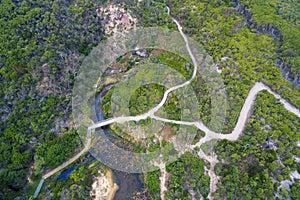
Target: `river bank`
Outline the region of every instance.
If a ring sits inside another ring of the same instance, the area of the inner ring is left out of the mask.
[[[99,175],[100,176],[96,177],[95,181],[92,185],[92,190],[90,194],[91,198],[94,200],[113,200],[117,191],[118,191],[119,187],[116,183],[115,183],[113,174],[111,170],[107,170],[106,174],[105,174],[100,171],[98,171]]]

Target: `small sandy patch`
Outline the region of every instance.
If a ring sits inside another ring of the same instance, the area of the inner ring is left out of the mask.
[[[90,193],[91,198],[94,200],[113,200],[114,196],[116,192],[119,188],[117,184],[115,183],[114,182],[113,175],[111,170],[108,170],[106,174],[105,174],[100,171],[99,172],[99,176],[95,178],[97,179],[95,181],[92,185],[92,190]]]

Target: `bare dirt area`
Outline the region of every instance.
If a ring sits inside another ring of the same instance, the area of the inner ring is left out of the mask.
[[[136,29],[137,19],[132,16],[128,11],[125,11],[125,9],[118,5],[113,5],[111,4],[107,6],[97,9],[97,15],[102,18],[102,24],[105,29],[105,34],[109,35],[113,35],[115,33],[119,33],[132,29]]]

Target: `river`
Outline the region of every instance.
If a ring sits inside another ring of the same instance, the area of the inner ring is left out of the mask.
[[[140,179],[140,174],[129,173],[123,172],[113,169],[111,169],[113,172],[114,177],[116,178],[116,182],[119,187],[119,188],[114,197],[115,200],[120,200],[129,199],[129,197],[133,196],[134,192],[141,191],[143,190],[144,186]],[[104,120],[105,120],[102,109],[102,99],[109,90],[114,85],[109,85],[105,87],[104,88],[100,93],[96,94],[95,99],[95,108],[97,119],[100,122]],[[104,128],[104,132],[106,136],[112,140],[115,138],[112,136],[112,132],[106,128]]]

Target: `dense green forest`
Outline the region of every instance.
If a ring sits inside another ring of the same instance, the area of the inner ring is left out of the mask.
[[[18,196],[26,199],[31,196],[40,178],[45,171],[57,166],[78,151],[82,146],[71,119],[71,94],[76,74],[83,58],[101,41],[105,39],[104,29],[96,10],[108,1],[64,0],[42,1],[0,0],[0,142],[0,199],[13,199]],[[284,78],[284,74],[277,65],[276,61],[280,57],[289,67],[288,71],[299,76],[300,56],[300,6],[297,1],[263,0],[239,1],[251,14],[256,26],[249,24],[249,16],[245,16],[237,10],[238,1],[220,0],[159,0],[147,1],[117,0],[112,3],[120,4],[138,19],[138,26],[143,27],[159,26],[176,30],[175,25],[167,14],[166,2],[171,9],[171,13],[181,24],[185,33],[202,44],[205,49],[213,58],[221,72],[228,97],[227,116],[223,132],[228,133],[232,131],[247,94],[256,81],[261,81],[300,109],[300,89]],[[299,165],[292,159],[293,155],[300,155],[296,141],[300,140],[299,119],[285,110],[271,94],[264,92],[259,95],[251,117],[242,137],[236,142],[223,141],[213,142],[207,146],[216,152],[220,161],[215,170],[221,178],[215,195],[216,199],[226,196],[231,199],[273,199],[282,180],[288,180],[291,172],[299,169]],[[206,163],[191,153],[186,153],[177,161],[166,167],[169,174],[167,199],[190,199],[189,189],[197,190],[206,198],[209,191],[209,177],[203,172]],[[51,192],[57,200],[62,195],[71,199],[83,199],[88,198],[93,175],[97,175],[96,168],[82,165],[73,172],[69,179],[57,182],[54,177],[47,185],[47,193],[42,191],[41,198],[45,198]],[[142,113],[157,103],[166,88],[153,84],[140,87],[130,100],[130,110],[132,114]],[[191,74],[191,66],[186,60],[167,52],[156,52],[156,57],[150,54],[149,61],[165,64],[179,71],[187,79]],[[210,103],[206,86],[198,73],[198,78],[192,83],[197,93],[200,114],[204,122],[210,121],[209,113]],[[151,199],[159,199],[159,170],[142,176]],[[115,127],[111,127],[117,134],[113,139],[122,146],[137,152],[145,151],[145,147],[138,143],[120,137],[122,133]],[[170,96],[164,107],[169,118],[180,119],[181,111],[175,96]],[[278,192],[284,198],[291,197],[295,199],[300,198],[298,181],[291,186],[290,191],[282,189]],[[145,62],[136,56],[131,56],[129,60],[120,59],[120,63],[126,68],[120,75],[134,67],[134,62]],[[110,102],[111,89],[103,100],[103,110],[107,117],[111,117]],[[265,31],[258,31],[258,26],[267,28],[271,26],[278,29],[280,37],[275,37]],[[156,150],[160,145],[152,145],[149,149]],[[95,165],[99,168],[103,168],[99,163]],[[200,132],[196,138],[201,138]]]
[[[271,25],[279,29],[282,36],[282,43],[279,50],[280,56],[285,61],[291,65],[291,71],[299,74],[300,70],[300,23],[299,24],[300,18],[300,2],[291,0],[286,1],[274,0],[258,0],[252,1],[242,0],[241,2],[248,7],[249,12],[253,15],[253,19],[260,25],[266,26],[267,25]]]
[[[225,193],[227,197],[233,199],[251,199],[255,198],[260,199],[275,199],[274,191],[277,191],[281,181],[290,179],[290,173],[296,170],[299,170],[299,166],[292,158],[293,155],[300,155],[299,147],[297,147],[297,142],[300,138],[299,129],[300,125],[300,121],[298,117],[286,111],[282,105],[277,103],[275,98],[268,93],[264,92],[258,96],[252,116],[240,140],[235,142],[221,141],[215,148],[219,159],[224,161],[216,167],[216,171],[222,178],[216,195],[217,199],[221,198]],[[279,191],[284,198],[287,198],[285,191]]]
[[[197,154],[193,155],[193,154],[189,152],[181,156],[179,160],[167,166],[167,171],[171,176],[168,185],[168,189],[169,189],[166,193],[166,199],[192,199],[191,197],[190,190],[196,191],[194,198],[199,199],[202,197],[207,198],[209,191],[209,184],[210,180],[209,176],[204,174],[204,170],[205,162],[199,159]]]
[[[298,107],[300,106],[299,91],[297,87],[285,80],[275,61],[278,55],[279,40],[266,33],[259,33],[253,28],[248,27],[247,20],[236,9],[236,2],[206,1],[175,1],[168,1],[173,16],[180,20],[184,27],[184,31],[197,40],[208,50],[221,69],[229,100],[228,111],[228,116],[224,132],[230,132],[235,125],[241,107],[248,92],[256,81],[261,81],[266,83],[273,89],[289,100]],[[257,104],[264,110],[267,105],[269,110],[260,111],[265,116],[255,120],[251,118],[250,122],[260,122],[261,118],[265,121],[271,113],[287,113],[279,119],[274,115],[267,123],[277,123],[272,128],[277,134],[278,145],[282,149],[275,151],[266,145],[267,140],[271,140],[268,136],[262,133],[263,125],[256,124],[256,129],[251,129],[251,134],[255,136],[242,139],[236,144],[232,142],[223,141],[214,145],[220,158],[228,161],[217,166],[218,175],[222,177],[220,185],[221,190],[215,194],[216,198],[220,198],[226,194],[233,198],[246,198],[255,197],[259,199],[264,198],[272,199],[279,185],[273,183],[273,179],[279,182],[288,179],[291,171],[296,169],[296,162],[292,160],[292,155],[299,155],[299,150],[296,145],[299,130],[296,122],[297,118],[293,119],[292,123],[287,121],[291,115],[280,107],[280,112],[277,107],[269,106],[273,104],[279,106],[272,96],[266,95],[260,95]],[[148,178],[146,182],[149,186],[152,198],[157,199],[159,191],[158,172],[148,173]],[[249,143],[254,144],[255,150],[239,149]],[[177,183],[171,179],[168,187],[171,191]],[[205,88],[193,86],[201,91],[196,94],[205,94]],[[144,101],[133,105],[142,106],[146,101],[147,91],[144,96]],[[234,155],[235,160],[229,159],[235,151],[245,156]],[[281,165],[277,164],[277,156],[283,156]],[[158,60],[172,67],[172,63],[165,63],[168,58]],[[237,182],[243,176],[250,176],[243,182]],[[286,155],[286,149],[282,148],[289,146],[291,153]],[[283,43],[291,45],[293,44],[283,38]],[[172,200],[175,190],[167,196]],[[179,193],[183,183],[176,187]],[[183,195],[189,196],[187,191],[181,191]],[[286,191],[279,191],[282,196],[286,195]],[[231,142],[236,149],[229,149]],[[249,124],[244,134],[248,135]],[[293,39],[297,41],[297,33]],[[153,94],[161,94],[155,90]],[[109,105],[105,110],[109,113]],[[199,104],[205,106],[205,101]],[[235,191],[240,191],[239,197]],[[257,154],[261,156],[255,160]],[[161,8],[166,11],[166,6]],[[272,103],[266,103],[273,99]],[[286,127],[287,122],[291,125]],[[220,60],[225,57],[229,59]],[[250,164],[249,159],[254,162]],[[245,188],[239,185],[244,184]],[[292,193],[295,195],[295,188]],[[173,27],[167,22],[168,26]],[[228,167],[233,165],[237,167]]]
[[[2,144],[0,148],[1,164],[0,176],[1,180],[0,199],[13,199],[18,196],[28,197],[32,195],[32,190],[36,185],[28,185],[28,177],[36,183],[41,175],[48,169],[57,166],[77,151],[81,146],[79,138],[73,129],[74,125],[70,119],[71,109],[71,93],[76,74],[82,60],[101,40],[105,39],[104,30],[101,24],[101,18],[97,14],[97,9],[104,6],[106,2],[78,0],[58,1],[22,1],[2,0],[0,4],[0,36],[1,40],[0,51],[0,88],[1,99],[0,106],[1,119],[0,124],[0,139]],[[157,20],[151,19],[150,15],[157,17],[146,5],[141,5],[144,9],[135,9],[136,15],[150,16],[144,18],[146,24],[156,24]],[[165,12],[160,12],[162,16],[167,16]],[[164,20],[170,21],[168,17],[164,17]]]
[[[235,8],[237,2],[221,1],[167,1],[172,10],[172,14],[181,20],[185,31],[202,43],[211,54],[222,70],[222,75],[225,84],[229,102],[227,122],[224,131],[231,131],[237,120],[238,115],[247,93],[255,81],[262,81],[266,83],[273,89],[289,100],[299,108],[299,89],[284,79],[281,72],[275,63],[279,41],[266,33],[260,33],[254,28],[247,27],[247,20]],[[300,154],[297,145],[299,138],[299,118],[285,111],[282,105],[278,104],[274,97],[265,92],[260,94],[251,118],[241,139],[236,142],[221,141],[216,145],[212,146],[218,155],[218,159],[223,161],[216,167],[216,172],[222,178],[215,196],[218,199],[225,196],[231,199],[273,199],[282,180],[289,180],[291,171],[299,170],[299,166],[291,156]],[[286,56],[284,47],[290,46],[289,51],[294,51],[293,58],[284,57],[291,63],[295,70],[298,65],[294,62],[297,58],[298,47],[294,49],[290,47],[299,41],[297,29],[287,29],[283,30],[293,32],[288,40],[282,31],[283,37],[282,56]],[[271,20],[272,16],[263,13],[269,13],[272,8],[267,6],[262,8],[253,16],[258,23],[269,23],[275,26],[280,22],[270,21],[264,21],[267,16]],[[279,193],[285,199],[290,195],[297,199],[300,195],[296,193],[297,182],[291,188],[291,192],[281,189]],[[287,20],[283,17],[286,25],[297,24],[299,19]],[[260,7],[259,1],[251,1],[252,6]],[[228,57],[225,62],[220,60],[224,57]],[[283,10],[285,3],[279,4]],[[273,146],[268,145],[275,140]],[[247,5],[250,2],[242,2]]]
[[[33,174],[37,176],[42,174],[44,169],[51,168],[58,165],[71,155],[80,147],[76,131],[71,130],[73,125],[69,120],[71,112],[71,103],[70,98],[73,84],[76,73],[82,59],[103,37],[103,29],[100,22],[100,18],[96,15],[97,3],[92,1],[77,0],[71,1],[21,1],[1,0],[0,5],[0,80],[0,96],[1,100],[0,105],[1,120],[0,125],[0,139],[1,143],[0,152],[1,160],[0,169],[1,184],[0,199],[10,199],[26,193],[30,166],[35,166]],[[56,139],[59,135],[66,134],[68,135]]]
[[[224,131],[230,131],[234,126],[238,115],[245,98],[249,90],[257,80],[267,83],[274,90],[290,101],[298,107],[300,107],[299,90],[284,79],[282,73],[275,64],[277,40],[265,34],[259,34],[254,30],[249,29],[244,25],[246,21],[236,10],[230,2],[212,1],[207,1],[201,2],[195,1],[185,2],[178,1],[174,2],[168,2],[172,11],[182,23],[185,32],[189,34],[202,44],[209,52],[222,70],[222,77],[225,84],[229,102],[230,103],[227,113],[230,113]],[[220,59],[229,57],[225,61]],[[188,5],[183,8],[182,5]]]

